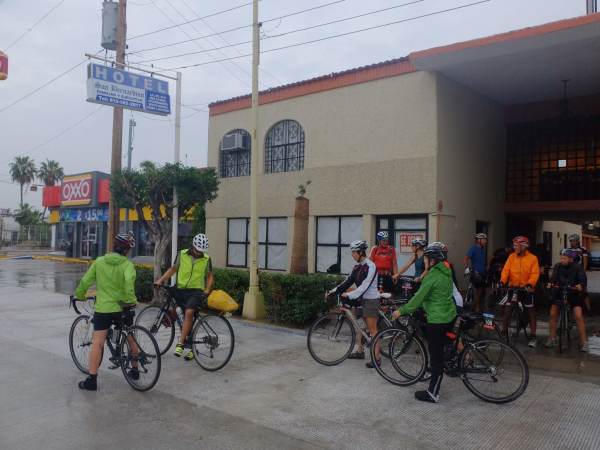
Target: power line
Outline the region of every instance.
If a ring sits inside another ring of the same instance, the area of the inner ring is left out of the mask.
[[[328,36],[312,40],[284,46],[261,51],[261,54],[274,52],[287,49],[324,41],[337,38],[386,27],[423,18],[450,12],[485,3],[492,1],[493,0],[482,0],[475,2],[451,8],[395,21],[338,34]],[[216,61],[210,61],[171,68],[167,70],[178,70],[202,66],[224,61],[252,56],[252,53]]]
[[[252,24],[247,24],[211,34],[209,34],[190,40],[185,40],[172,43],[130,52],[130,54],[142,53],[145,52],[155,50],[187,43],[193,40],[199,40],[230,33],[236,31],[252,27]],[[267,23],[302,14],[330,6],[347,1],[348,0],[337,0],[332,2],[301,10],[290,13],[284,15],[261,21],[262,25]]]
[[[284,82],[275,75],[263,68],[262,67],[262,72],[266,74],[279,83],[282,84]],[[189,4],[186,0],[181,0],[186,7],[197,17],[201,17]],[[211,31],[214,33],[217,33],[215,29],[204,19],[201,19],[202,23]],[[221,34],[216,34],[225,44],[229,45],[231,43],[225,39]],[[242,54],[237,48],[233,48],[238,55]]]
[[[168,30],[200,20],[199,18],[177,24],[174,23],[174,25],[149,32],[133,36],[127,39],[129,41],[142,37],[158,33],[164,31]],[[229,12],[249,6],[253,4],[253,2],[249,2],[243,4],[213,13],[202,17],[204,19],[217,16]],[[153,5],[155,3],[152,1]]]
[[[9,49],[16,44],[24,37],[30,32],[40,23],[46,18],[66,0],[61,0],[48,11],[39,19],[32,25],[27,29],[15,40],[10,44],[7,46],[5,50]]]
[[[273,39],[305,31],[340,23],[376,14],[423,2],[424,0],[415,0],[410,2],[396,5],[389,7],[371,11],[364,13],[319,24],[292,30],[263,38],[261,40]],[[190,52],[169,56],[145,60],[140,61],[143,63],[152,62],[199,54],[207,52],[206,49],[205,51],[195,52]],[[252,39],[247,41],[244,41],[215,48],[214,50],[218,50],[237,46],[252,43]]]
[[[191,39],[191,36],[183,29],[181,25],[177,25],[173,19],[169,16],[166,13],[163,9],[158,6],[154,0],[152,0],[153,5],[170,21],[174,24],[174,27],[178,28],[182,32],[189,38]],[[216,58],[209,54],[209,55],[214,61],[219,63],[230,75],[249,88],[250,84],[246,81],[241,79],[235,74],[224,64],[219,62]],[[194,41],[195,45],[196,45],[204,51],[204,49],[198,42]]]

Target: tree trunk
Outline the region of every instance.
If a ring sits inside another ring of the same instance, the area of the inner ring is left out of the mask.
[[[20,184],[20,207],[22,211],[23,205],[23,189],[24,185],[22,184]]]
[[[309,200],[302,196],[296,198],[295,202],[294,227],[292,245],[292,252],[290,273],[301,274],[306,274],[308,271],[308,234],[309,212]]]
[[[162,269],[161,265],[171,240],[171,234],[166,234],[155,240],[154,257],[154,279],[157,280],[162,276]]]

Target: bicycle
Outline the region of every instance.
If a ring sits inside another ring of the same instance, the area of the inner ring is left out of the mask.
[[[319,363],[328,366],[338,365],[348,358],[354,348],[357,337],[357,331],[361,334],[366,346],[369,346],[372,339],[367,330],[361,326],[351,311],[351,307],[343,303],[340,295],[337,294],[335,307],[327,313],[322,315],[315,320],[309,329],[307,337],[307,344],[310,355]],[[384,302],[380,307],[378,312],[382,327],[392,327],[392,319],[386,315],[390,306],[396,305],[396,301],[391,300],[391,294],[382,294],[381,298]],[[384,352],[382,356],[388,357]]]
[[[197,310],[191,332],[186,341],[186,347],[192,350],[196,363],[203,369],[209,371],[217,371],[224,367],[229,361],[233,355],[235,340],[233,329],[229,321],[222,314],[210,313],[203,313]],[[156,339],[159,345],[160,353],[164,355],[172,345],[175,337],[175,324],[179,326],[180,333],[183,325],[183,316],[177,312],[177,305],[175,300],[176,290],[175,286],[159,286],[165,293],[165,300],[162,305],[151,305],[146,307],[137,315],[136,324],[145,326]]]
[[[109,369],[114,370],[120,368],[126,380],[131,387],[139,391],[147,391],[153,388],[159,378],[161,371],[161,356],[155,339],[146,329],[138,325],[128,326],[124,324],[135,315],[134,306],[123,310],[119,322],[111,326],[107,332],[106,344],[111,354],[109,360],[112,364]],[[83,373],[89,375],[88,368],[89,352],[92,344],[93,328],[93,320],[91,315],[81,313],[77,306],[77,300],[71,295],[70,304],[78,315],[71,327],[69,335],[69,344],[71,356],[76,367]],[[130,371],[136,367],[140,376],[133,376]],[[91,302],[95,301],[95,297],[88,297],[87,300]],[[101,362],[104,355],[104,350],[101,356]]]
[[[559,318],[557,330],[558,344],[558,349],[559,353],[562,353],[563,341],[566,336],[567,344],[567,348],[569,348],[571,344],[571,330],[573,326],[572,309],[569,302],[569,292],[578,292],[576,289],[570,286],[561,286],[555,285],[551,287],[560,290],[561,294],[561,302],[559,306]]]
[[[529,340],[529,335],[527,331],[527,326],[529,326],[529,317],[526,306],[524,306],[519,293],[526,295],[531,295],[527,289],[523,288],[516,288],[512,287],[507,289],[505,294],[498,304],[498,305],[506,307],[511,307],[511,314],[505,338],[509,342],[515,343],[522,329],[526,340]]]
[[[493,327],[493,315],[464,313],[459,315],[461,321],[457,333],[448,332],[449,341],[444,350],[444,372],[450,376],[459,377],[472,394],[485,401],[495,403],[507,403],[515,400],[523,394],[528,386],[529,376],[528,366],[522,354],[514,347],[498,339],[475,339],[467,332],[479,322],[484,321],[486,326]],[[395,338],[389,340],[389,352],[392,363],[404,379],[401,385],[406,386],[422,381],[428,367],[428,358],[420,357],[420,364],[416,365],[415,353],[412,348],[420,339],[410,338],[406,328],[399,324],[395,329]],[[501,379],[507,381],[508,388],[502,389],[499,385]],[[377,341],[382,333],[392,333],[394,329],[390,329],[376,335],[373,341]],[[406,370],[409,364],[415,366],[410,370]]]

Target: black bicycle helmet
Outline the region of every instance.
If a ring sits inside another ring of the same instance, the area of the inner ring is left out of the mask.
[[[424,256],[438,260],[442,261],[446,259],[447,247],[446,245],[440,242],[434,242],[427,246],[424,251]]]
[[[124,249],[130,249],[135,247],[136,243],[133,233],[121,233],[117,234],[114,238],[114,247]]]

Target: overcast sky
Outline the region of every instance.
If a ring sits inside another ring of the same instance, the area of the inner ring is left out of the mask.
[[[489,35],[585,14],[585,0],[492,0],[487,3],[357,34],[263,55],[261,61],[261,89],[406,55],[413,51]],[[86,102],[86,63],[30,97],[0,113],[0,208],[18,207],[18,186],[9,183],[8,162],[17,155],[29,155],[38,163],[48,158],[59,160],[67,174],[96,170],[110,171],[112,108]],[[0,109],[82,61],[85,53],[100,51],[101,0],[66,0],[10,49],[5,48],[61,0],[0,0],[0,46],[10,57],[9,79],[0,82]],[[206,164],[208,115],[204,110],[208,102],[250,93],[250,58],[241,59],[183,70],[183,104],[195,106],[183,108],[182,141],[182,161],[195,165]],[[244,0],[128,0],[128,38],[249,2]],[[262,50],[279,47],[472,3],[477,0],[424,0],[415,4],[321,28],[263,41]],[[231,12],[129,41],[129,51],[134,52],[252,23],[252,7],[245,7]],[[263,37],[405,3],[411,0],[346,0],[316,11],[264,23]],[[146,159],[161,162],[173,160],[173,125],[172,120],[133,112],[136,121],[133,166]],[[130,61],[141,61],[198,51],[251,40],[251,29],[247,28],[232,33],[153,51],[131,54]],[[237,47],[154,62],[159,67],[170,68],[251,53],[251,45],[245,44]],[[261,0],[261,21],[327,3],[333,0]],[[41,205],[41,192],[27,192],[26,202]],[[125,109],[124,152],[126,156],[127,126],[131,113]],[[91,114],[89,118],[75,126],[81,120]]]

